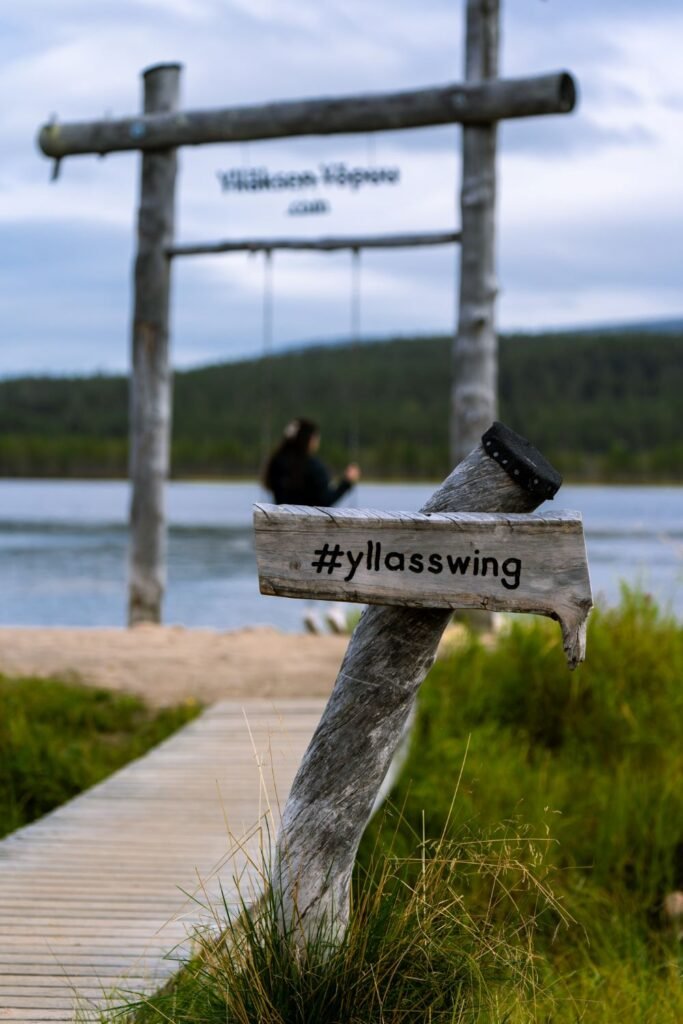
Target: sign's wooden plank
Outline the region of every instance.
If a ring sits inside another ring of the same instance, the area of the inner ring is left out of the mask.
[[[573,664],[583,659],[585,648],[585,624],[592,602],[581,515],[574,512],[538,514],[425,514],[258,504],[253,511],[260,587],[263,594],[412,607],[447,608],[477,608],[541,614],[558,619],[562,626],[568,659]]]

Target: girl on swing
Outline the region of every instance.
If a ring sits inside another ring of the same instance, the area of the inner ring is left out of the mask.
[[[290,422],[285,428],[281,442],[269,458],[264,475],[265,488],[272,492],[274,503],[320,506],[333,506],[360,478],[360,468],[354,463],[348,464],[339,483],[333,484],[325,467],[316,454],[320,444],[320,430],[317,424],[305,418],[299,418]]]
[[[316,454],[320,444],[320,430],[317,424],[305,418],[299,418],[290,422],[285,429],[280,443],[268,460],[263,479],[266,489],[271,491],[275,504],[311,505],[324,507],[334,505],[360,478],[360,468],[354,463],[349,464],[337,484],[332,483],[327,470]],[[346,615],[340,608],[332,606],[326,615],[326,619],[333,632],[344,633],[347,627]],[[304,616],[304,625],[312,633],[324,632],[320,618],[313,607]]]

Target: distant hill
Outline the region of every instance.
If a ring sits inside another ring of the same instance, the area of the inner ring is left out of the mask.
[[[566,335],[571,334],[634,334],[642,334],[683,333],[683,318],[665,318],[636,321],[600,323],[574,327],[569,331],[565,328],[554,330],[546,329],[538,333],[547,335],[553,333]]]
[[[323,454],[332,466],[340,467],[357,453],[366,475],[379,478],[435,478],[448,471],[448,428],[450,341],[442,336],[367,342],[354,349],[347,345],[305,348],[274,356],[266,366],[261,359],[222,364],[176,373],[174,388],[173,474],[180,477],[252,476],[258,471],[266,446],[265,420],[269,409],[273,437],[293,415],[309,415],[323,423]],[[680,410],[683,391],[683,330],[611,331],[508,335],[500,343],[500,418],[533,441],[570,479],[679,480],[683,477],[683,447]],[[26,476],[123,476],[127,466],[127,383],[124,377],[95,376],[86,378],[19,378],[0,382],[0,474]]]

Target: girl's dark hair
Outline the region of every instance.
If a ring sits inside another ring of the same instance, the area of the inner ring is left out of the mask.
[[[302,477],[311,439],[321,432],[317,422],[302,417],[292,420],[284,429],[282,439],[269,458],[263,476],[263,483],[268,490],[273,490],[273,470],[276,463],[286,464],[288,470],[287,474],[293,482]]]

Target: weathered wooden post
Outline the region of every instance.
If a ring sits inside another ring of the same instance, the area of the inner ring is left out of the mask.
[[[497,412],[497,344],[495,324],[495,301],[497,289],[495,257],[496,160],[497,121],[462,126],[461,253],[458,326],[453,348],[451,436],[451,459],[456,463],[471,450]],[[473,84],[497,77],[499,44],[499,0],[467,0],[465,67],[465,80]]]
[[[284,928],[299,940],[325,932],[333,942],[341,938],[348,922],[350,879],[359,843],[420,686],[435,657],[438,644],[454,607],[504,608],[550,615],[560,620],[568,661],[573,667],[584,655],[586,619],[592,603],[580,516],[573,513],[548,517],[524,515],[557,492],[562,479],[530,444],[497,422],[416,515],[256,505],[254,517],[261,589],[264,593],[366,601],[407,607],[368,606],[354,632],[328,704],[296,776],[283,813],[272,879],[282,909]],[[478,515],[438,515],[455,512]]]
[[[166,537],[164,488],[169,468],[172,387],[169,348],[170,260],[166,251],[174,242],[174,216],[177,157],[175,148],[143,151],[141,158],[141,178],[136,257],[134,273],[134,309],[132,331],[132,371],[130,383],[130,473],[132,489],[130,525],[129,590],[128,623],[160,621],[165,582],[165,559]],[[144,115],[173,113],[178,109],[180,64],[161,64],[144,71]],[[142,139],[147,129],[141,119],[131,125],[130,133]]]

